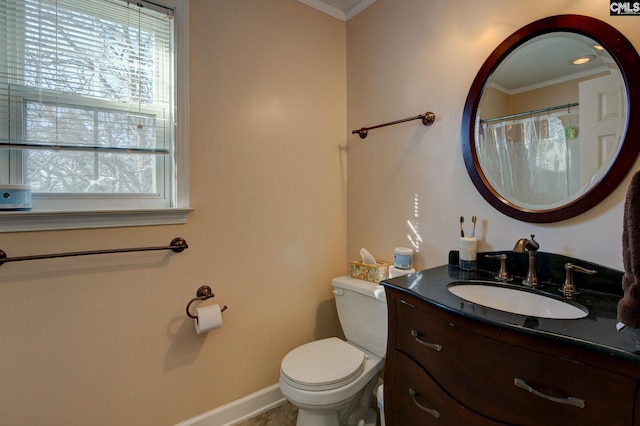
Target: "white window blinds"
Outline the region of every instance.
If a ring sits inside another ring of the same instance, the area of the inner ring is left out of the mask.
[[[4,0],[0,9],[0,78],[0,150],[5,152],[4,157],[12,172],[0,171],[0,181],[30,184],[34,193],[126,193],[163,195],[170,186],[172,159],[175,137],[175,77],[173,59],[173,10],[150,3],[119,0]]]

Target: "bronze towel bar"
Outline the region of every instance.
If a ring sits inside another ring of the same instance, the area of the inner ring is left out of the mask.
[[[359,134],[360,138],[363,139],[367,137],[368,131],[374,129],[387,126],[401,123],[418,119],[421,119],[423,124],[426,126],[429,126],[433,124],[435,120],[435,114],[432,112],[427,112],[417,116],[386,123],[370,127],[364,127],[358,130],[353,130],[351,134]]]
[[[145,247],[132,248],[114,249],[98,250],[75,252],[60,253],[37,255],[15,257],[7,258],[4,251],[0,250],[0,266],[6,262],[10,262],[31,260],[55,258],[102,254],[117,253],[130,252],[164,250],[171,250],[178,253],[188,248],[187,242],[183,238],[177,237],[172,240],[169,246]]]

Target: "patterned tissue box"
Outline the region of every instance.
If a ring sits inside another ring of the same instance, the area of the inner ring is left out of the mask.
[[[351,277],[376,283],[389,278],[389,268],[392,264],[388,262],[380,261],[376,262],[376,264],[366,264],[359,261],[350,261],[350,275]]]

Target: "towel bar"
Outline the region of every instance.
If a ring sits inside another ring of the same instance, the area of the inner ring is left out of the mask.
[[[408,118],[382,124],[370,127],[364,127],[358,130],[353,130],[351,134],[359,134],[360,138],[363,139],[367,137],[369,130],[410,121],[418,119],[422,120],[423,125],[430,126],[434,123],[435,119],[435,114],[432,112],[428,112],[416,116]]]
[[[130,252],[144,251],[167,250],[171,250],[177,253],[181,252],[188,248],[187,242],[183,238],[177,237],[172,240],[169,246],[145,247],[131,248],[98,250],[60,253],[24,256],[8,258],[4,251],[0,250],[0,266],[7,262],[11,262],[43,259],[78,256],[101,254],[119,253]]]

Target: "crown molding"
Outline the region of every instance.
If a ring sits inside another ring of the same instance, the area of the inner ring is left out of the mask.
[[[299,0],[297,1],[340,20],[346,22],[361,12],[373,3],[376,1],[374,0],[361,0],[346,11],[331,5],[321,0]]]

